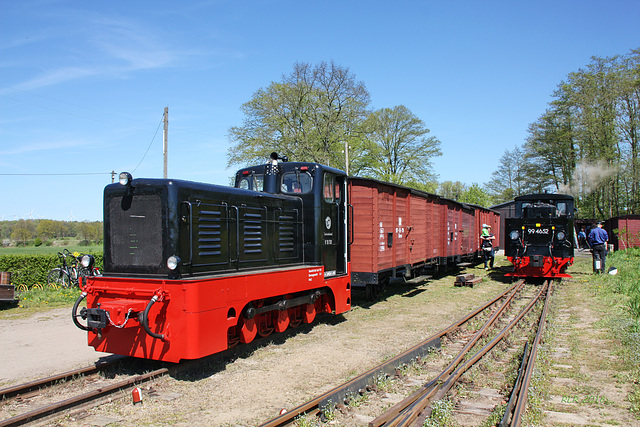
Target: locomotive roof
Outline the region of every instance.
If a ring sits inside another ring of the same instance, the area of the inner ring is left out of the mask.
[[[279,162],[278,166],[283,168],[290,169],[299,168],[304,166],[321,169],[335,174],[342,175],[347,175],[344,171],[328,166],[317,163],[311,162]],[[264,169],[269,164],[265,163],[254,165],[239,169],[236,173],[246,170],[257,169]]]
[[[514,201],[544,200],[574,200],[574,196],[560,194],[544,193],[539,194],[532,194],[519,196],[515,197]]]

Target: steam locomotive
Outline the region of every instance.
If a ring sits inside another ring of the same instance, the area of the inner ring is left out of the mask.
[[[515,197],[515,216],[505,219],[505,254],[514,267],[514,271],[506,275],[515,277],[552,278],[572,277],[566,273],[566,269],[573,264],[574,252],[574,200],[572,196],[555,194],[532,194]]]

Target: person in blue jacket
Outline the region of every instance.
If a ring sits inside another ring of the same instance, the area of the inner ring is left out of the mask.
[[[601,273],[605,271],[605,264],[607,252],[608,233],[603,228],[603,222],[598,220],[597,226],[590,231],[587,239],[591,248],[594,264],[593,262],[594,273]]]

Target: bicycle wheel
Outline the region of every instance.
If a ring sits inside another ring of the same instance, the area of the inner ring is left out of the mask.
[[[79,283],[78,279],[79,277],[79,273],[78,268],[74,266],[69,269],[70,284],[75,287],[79,287]]]
[[[50,286],[54,286],[67,288],[70,284],[70,279],[68,273],[60,268],[53,268],[49,273],[47,278],[47,282]]]

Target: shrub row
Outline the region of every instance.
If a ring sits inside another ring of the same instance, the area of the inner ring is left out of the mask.
[[[23,284],[29,287],[37,283],[42,284],[46,284],[47,280],[47,276],[50,270],[59,266],[60,262],[57,255],[44,254],[38,255],[0,255],[0,272],[11,272],[11,283],[16,286]],[[91,253],[95,258],[97,267],[102,271],[103,263],[103,258],[102,254]]]

